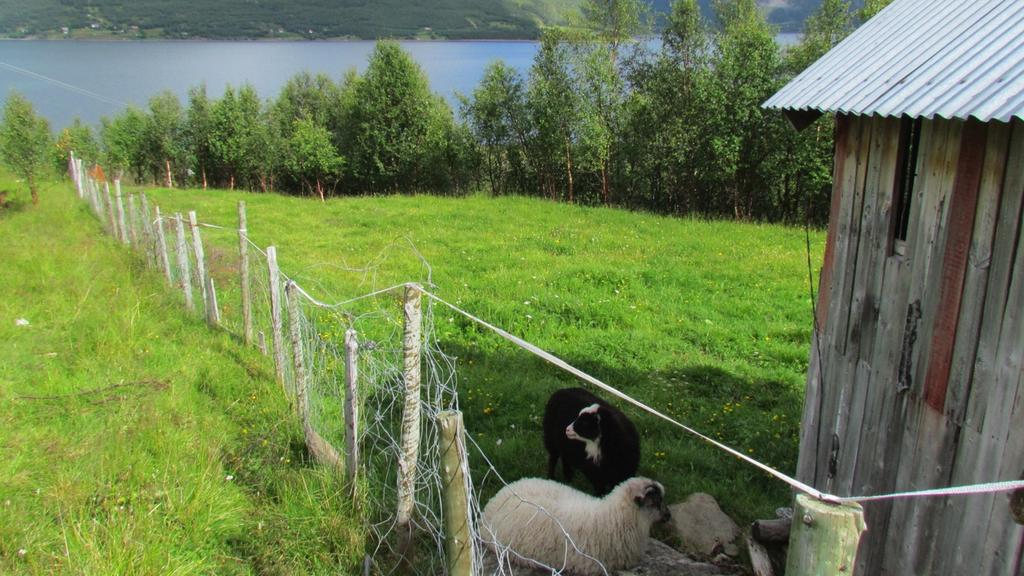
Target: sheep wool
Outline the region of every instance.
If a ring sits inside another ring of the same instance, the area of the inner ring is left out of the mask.
[[[646,478],[638,477],[626,480],[601,499],[548,479],[526,478],[505,486],[484,507],[480,533],[499,556],[506,554],[511,562],[527,566],[553,569],[580,576],[602,575],[637,565],[642,559],[651,527],[654,523],[668,518],[669,514],[664,502],[664,487],[659,483]]]

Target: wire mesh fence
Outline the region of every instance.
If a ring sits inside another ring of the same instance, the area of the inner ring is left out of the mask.
[[[194,214],[166,213],[142,194],[121,197],[105,183],[87,177],[79,180],[80,193],[110,235],[137,249],[147,263],[158,270],[198,316],[258,348],[272,359],[285,396],[301,419],[309,448],[356,482],[351,487],[363,510],[368,533],[367,564],[376,574],[448,575],[451,552],[446,550],[445,499],[449,490],[442,461],[445,451],[438,423],[443,412],[460,410],[455,356],[445,352],[434,323],[441,300],[416,295],[422,307],[417,367],[420,383],[413,401],[418,417],[415,465],[410,464],[406,437],[409,408],[406,285],[377,289],[358,297],[328,305],[276,267],[276,249],[251,243],[243,227],[202,221]],[[477,528],[483,509],[482,494],[493,494],[508,484],[482,447],[467,433],[460,465],[467,486],[465,527],[470,541],[464,543],[474,574],[523,574],[515,565],[530,564],[549,574],[565,573],[568,563],[549,566],[518,556]],[[347,422],[346,337],[351,332],[357,342],[355,404]],[[403,478],[409,474],[412,502],[407,525],[402,522]],[[358,447],[358,472],[346,470],[343,455]],[[567,553],[577,549],[567,531],[563,530]],[[347,439],[347,425],[355,430],[354,442]],[[545,510],[538,509],[538,515],[551,518]]]

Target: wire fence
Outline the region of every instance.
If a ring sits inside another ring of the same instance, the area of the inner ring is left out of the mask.
[[[451,528],[446,529],[446,498],[451,498],[451,469],[444,463],[451,446],[442,439],[439,424],[445,413],[459,410],[459,387],[455,358],[445,352],[435,330],[435,307],[444,307],[444,317],[453,311],[522,349],[764,471],[817,500],[834,503],[1022,489],[1024,482],[1003,482],[987,485],[864,497],[839,498],[813,488],[684,425],[539,348],[413,284],[384,287],[353,298],[326,303],[276,267],[276,248],[259,246],[248,240],[243,202],[238,227],[199,221],[196,213],[164,214],[142,194],[123,196],[117,183],[112,187],[89,176],[77,160],[70,168],[77,190],[110,235],[137,249],[151,266],[161,271],[170,287],[180,290],[186,306],[215,326],[236,335],[274,359],[275,374],[302,424],[312,456],[342,472],[363,509],[369,538],[367,563],[374,573],[436,575],[452,572]],[[574,531],[542,506],[534,506],[537,528],[554,525],[562,537],[560,562],[524,558],[480,528],[484,505],[479,496],[495,493],[509,484],[470,433],[459,444],[462,455],[457,464],[465,481],[465,531],[469,534],[463,550],[473,574],[522,574],[524,564],[552,575],[572,572],[581,558],[591,562],[594,573],[611,573],[572,539]],[[418,307],[415,366],[410,367],[410,285]],[[347,337],[359,340],[354,358],[348,355]],[[410,370],[416,369],[417,390],[410,394]],[[410,461],[409,432],[415,432],[415,453]],[[411,515],[403,517],[403,501],[410,496]],[[424,284],[431,286],[429,264]]]

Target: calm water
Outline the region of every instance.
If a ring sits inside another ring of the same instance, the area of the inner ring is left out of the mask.
[[[324,73],[338,81],[349,68],[364,71],[375,42],[194,42],[0,41],[0,99],[14,88],[31,100],[40,114],[48,118],[55,130],[67,125],[77,116],[87,123],[98,124],[100,117],[114,115],[130,103],[144,108],[151,96],[165,89],[173,91],[186,105],[188,89],[205,82],[210,97],[220,96],[227,84],[236,86],[250,82],[264,99],[276,96],[284,83],[298,72]],[[500,58],[512,66],[526,71],[538,47],[534,42],[409,42],[401,44],[427,73],[433,90],[455,103],[454,93],[470,94],[479,82],[487,63]]]
[[[0,100],[12,89],[18,90],[33,102],[38,112],[50,120],[52,129],[61,129],[77,117],[90,124],[98,124],[101,117],[115,115],[129,103],[144,108],[150,97],[165,89],[177,94],[186,106],[188,88],[205,83],[210,97],[219,97],[227,85],[252,84],[263,99],[276,97],[284,83],[298,72],[324,73],[336,80],[353,67],[362,72],[374,45],[372,41],[336,42],[195,42],[151,41],[141,42],[111,41],[0,41]],[[434,90],[456,105],[455,92],[470,94],[479,82],[487,64],[497,59],[524,72],[529,68],[537,48],[536,42],[403,42],[402,46],[423,68]],[[792,44],[798,35],[779,35],[779,44]]]

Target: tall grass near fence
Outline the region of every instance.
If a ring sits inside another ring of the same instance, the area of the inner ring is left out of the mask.
[[[337,463],[346,448],[342,401],[344,334],[354,327],[360,339],[360,442],[364,446],[362,491],[373,536],[370,549],[383,572],[398,570],[394,511],[405,416],[402,397],[400,290],[379,290],[413,279],[432,292],[550,350],[645,402],[783,470],[792,471],[810,317],[804,232],[773,227],[672,220],[605,210],[588,210],[520,199],[365,199],[314,205],[295,199],[214,192],[150,191],[147,201],[162,207],[156,230],[172,228],[190,271],[203,259],[212,282],[204,282],[200,272],[168,272],[178,289],[216,286],[217,314],[206,314],[212,323],[240,335],[238,315],[229,312],[239,292],[236,267],[209,263],[238,261],[240,241],[234,203],[243,197],[249,207],[246,234],[253,250],[252,282],[263,294],[276,285],[289,305],[280,307],[281,326],[294,325],[293,341],[281,336],[278,378],[313,438],[324,440],[327,465],[341,471]],[[424,388],[419,395],[423,418],[414,516],[421,573],[436,573],[443,562],[440,471],[435,419],[443,408],[465,409],[472,494],[469,509],[475,509],[508,480],[545,474],[538,420],[546,397],[556,388],[579,383],[515,348],[460,314],[431,301],[425,307]],[[714,493],[742,521],[789,501],[786,487],[648,416],[633,412],[644,438],[641,472],[664,481],[673,499],[698,489]],[[90,201],[99,217],[117,221],[116,192],[103,210],[104,193]],[[201,218],[179,235],[177,213],[197,208]],[[267,256],[276,252],[283,271],[278,281],[271,281]],[[820,234],[812,235],[812,263],[819,259]]]
[[[0,574],[188,574],[357,573],[362,558],[364,533],[349,500],[341,497],[337,478],[305,461],[296,439],[298,428],[260,352],[242,347],[226,332],[209,331],[200,319],[183,314],[179,298],[162,287],[160,276],[141,265],[141,259],[99,233],[100,225],[61,183],[42,187],[40,206],[0,210],[0,415]],[[0,189],[17,185],[0,172]]]

